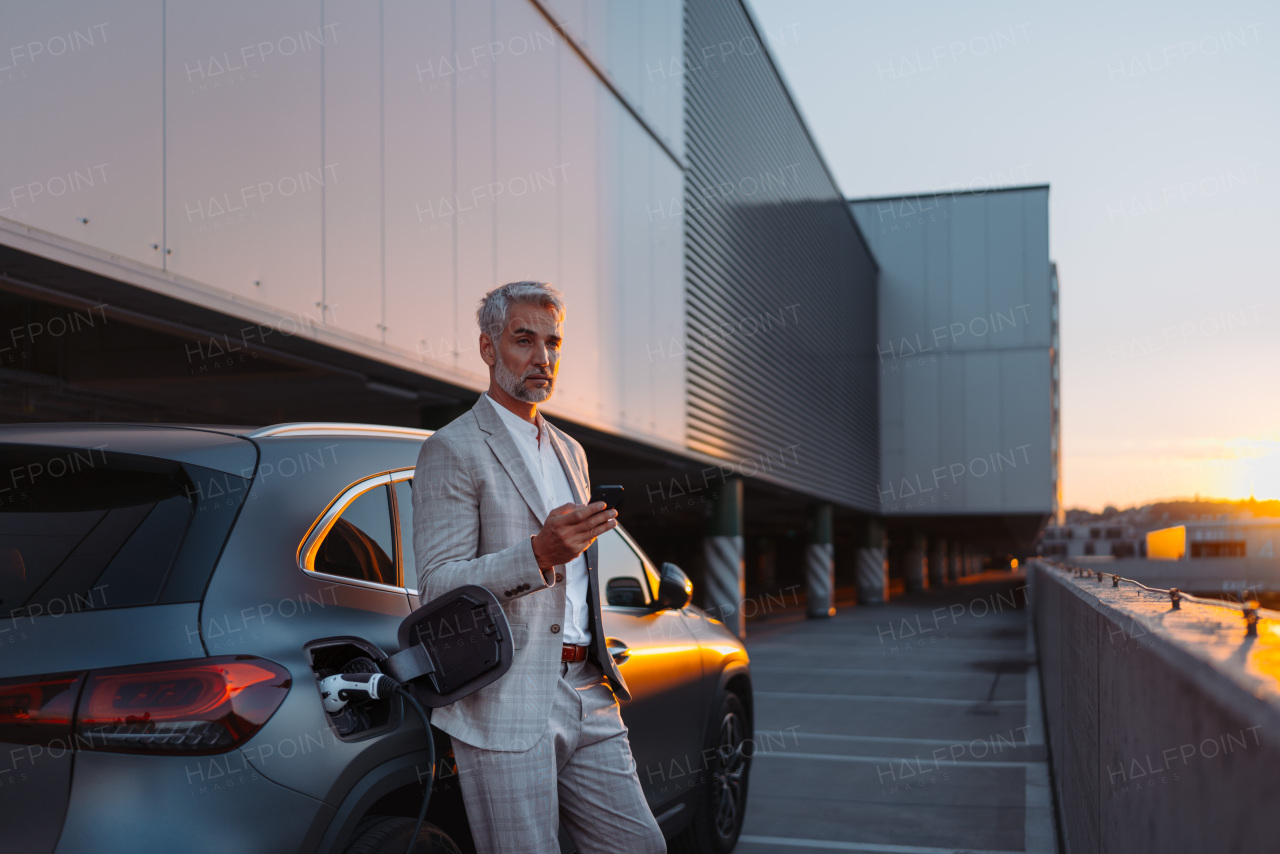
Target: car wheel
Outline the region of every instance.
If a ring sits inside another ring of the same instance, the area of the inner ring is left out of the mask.
[[[672,850],[684,854],[728,854],[735,846],[744,822],[749,778],[751,737],[745,708],[736,694],[726,693],[722,695],[719,710],[708,729],[703,754],[708,765],[698,793],[692,824],[673,841]]]
[[[354,842],[346,849],[346,854],[406,854],[416,820],[404,817],[369,817],[357,826]],[[434,825],[424,822],[420,830],[413,850],[414,854],[461,854],[460,850],[450,837]]]

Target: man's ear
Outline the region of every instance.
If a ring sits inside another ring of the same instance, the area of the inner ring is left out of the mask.
[[[492,367],[496,364],[497,356],[496,347],[490,336],[486,333],[482,332],[479,336],[479,348],[482,359],[488,366]]]

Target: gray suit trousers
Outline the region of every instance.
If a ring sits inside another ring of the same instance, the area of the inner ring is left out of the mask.
[[[481,749],[452,737],[461,789],[478,854],[559,854],[558,824],[562,822],[580,854],[666,854],[666,842],[645,800],[616,698],[597,663],[586,661],[560,664],[548,727],[531,749],[520,752]]]

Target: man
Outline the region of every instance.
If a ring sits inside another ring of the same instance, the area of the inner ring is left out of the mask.
[[[602,503],[586,504],[590,482],[584,449],[536,411],[554,392],[561,352],[565,307],[560,292],[546,283],[526,281],[506,284],[485,294],[477,313],[481,357],[489,367],[490,385],[471,410],[436,432],[421,446],[413,483],[414,540],[420,596],[422,603],[463,584],[482,584],[498,597],[510,623],[515,649],[512,667],[502,678],[471,695],[435,711],[432,723],[451,736],[470,827],[479,852],[550,854],[558,853],[557,818],[583,854],[666,852],[666,844],[644,798],[617,700],[631,697],[604,643],[595,564],[595,538],[616,525],[615,513]]]

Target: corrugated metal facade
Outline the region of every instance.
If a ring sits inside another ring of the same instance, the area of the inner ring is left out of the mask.
[[[767,53],[768,39],[787,39],[787,33],[761,34],[739,0],[699,0],[685,4],[686,118],[685,246],[688,353],[688,443],[691,448],[737,461],[748,474],[759,460],[763,471],[805,493],[862,511],[878,512],[879,455],[876,280],[875,263]]]

